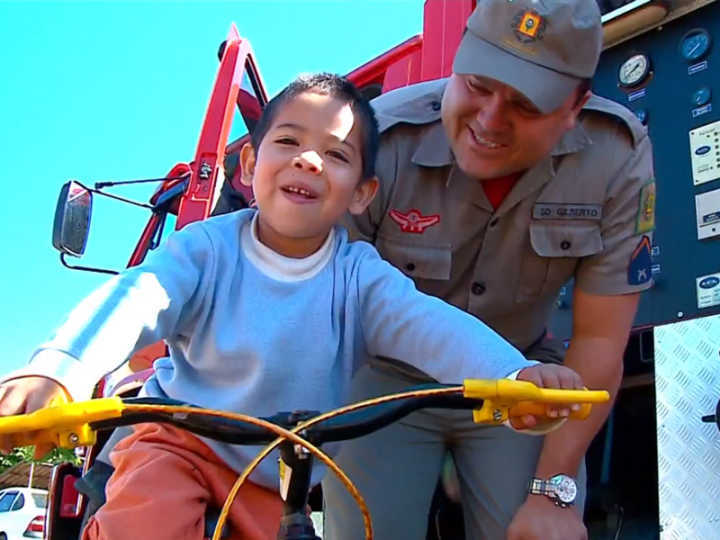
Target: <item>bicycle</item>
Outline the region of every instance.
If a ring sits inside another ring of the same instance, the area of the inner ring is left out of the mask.
[[[610,395],[605,391],[545,389],[525,381],[469,379],[462,385],[428,384],[410,388],[406,391],[356,403],[322,414],[315,411],[282,412],[267,418],[256,418],[241,414],[202,408],[168,399],[111,397],[56,405],[27,414],[0,418],[0,434],[13,434],[22,445],[48,441],[60,447],[73,448],[95,444],[96,431],[145,422],[166,422],[199,435],[234,444],[267,445],[242,473],[228,495],[212,536],[213,540],[220,540],[230,506],[242,484],[262,459],[279,445],[281,495],[285,501],[277,540],[318,540],[311,520],[306,512],[313,458],[317,457],[336,474],[355,499],[363,515],[366,540],[373,539],[372,526],[367,505],[350,480],[319,447],[323,443],[347,440],[371,433],[421,408],[472,409],[475,423],[500,425],[512,418],[529,414],[544,416],[547,405],[580,404],[580,409],[570,413],[570,419],[585,419],[590,413],[592,404],[607,402]]]

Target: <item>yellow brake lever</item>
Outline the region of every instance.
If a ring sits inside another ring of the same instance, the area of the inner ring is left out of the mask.
[[[19,444],[27,444],[50,443],[56,446],[70,449],[80,446],[88,446],[94,444],[96,440],[96,432],[89,426],[91,422],[119,417],[125,407],[120,397],[112,397],[53,405],[28,414],[0,417],[0,435],[16,435],[17,441],[26,441]],[[23,440],[22,434],[28,434]]]
[[[554,404],[561,405],[580,404],[580,410],[571,412],[570,419],[584,419],[588,417],[591,411],[592,403],[603,403],[609,401],[610,397],[608,391],[576,390],[568,390],[541,388],[530,382],[505,379],[494,380],[468,379],[464,381],[464,396],[468,398],[484,399],[483,407],[473,410],[473,419],[475,423],[496,424],[501,424],[505,422],[511,417],[517,417],[527,414],[545,416],[545,406]]]

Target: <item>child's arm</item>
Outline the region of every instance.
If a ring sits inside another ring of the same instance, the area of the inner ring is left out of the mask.
[[[582,381],[577,373],[563,366],[537,363],[526,359],[519,350],[477,318],[437,298],[417,291],[413,282],[393,266],[381,259],[374,251],[363,258],[358,270],[358,296],[361,307],[361,323],[366,345],[370,354],[397,360],[411,365],[442,383],[461,383],[468,378],[496,379],[509,377],[532,382],[541,387],[568,389],[583,389]],[[535,427],[539,422],[534,415],[527,415],[513,422],[513,427],[520,429]],[[548,406],[546,416],[562,418],[569,415],[569,408]]]
[[[381,259],[373,248],[365,244],[357,269],[358,299],[360,304],[361,326],[369,353],[407,363],[441,382],[459,383],[466,378],[480,378],[497,379],[518,372],[518,379],[531,381],[547,387],[568,388],[582,387],[580,379],[572,370],[537,367],[527,370],[538,363],[526,360],[520,351],[476,317],[437,298],[418,291],[412,281],[389,263]]]
[[[368,351],[371,355],[385,357],[407,363],[442,383],[461,383],[464,378],[498,379],[535,364],[525,359],[517,349],[477,318],[437,298],[418,291],[412,281],[389,263],[381,259],[373,248],[367,245],[357,267],[358,300],[360,304],[361,326]]]
[[[58,385],[75,399],[87,399],[98,379],[122,363],[135,351],[147,345],[182,332],[182,322],[189,317],[196,304],[204,281],[208,281],[213,270],[214,258],[208,236],[201,227],[189,227],[175,234],[140,266],[129,269],[107,282],[85,299],[75,308],[49,341],[38,348],[28,366],[5,377],[5,384],[0,385],[0,414],[29,412],[46,404],[54,395]],[[37,389],[38,396],[29,397]],[[48,391],[40,392],[36,385]],[[40,376],[41,381],[32,381]]]

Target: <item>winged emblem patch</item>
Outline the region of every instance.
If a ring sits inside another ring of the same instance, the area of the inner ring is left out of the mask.
[[[437,214],[428,216],[423,216],[418,209],[411,209],[405,213],[392,209],[389,213],[390,218],[399,225],[402,231],[408,233],[422,234],[428,228],[440,222],[440,215]]]

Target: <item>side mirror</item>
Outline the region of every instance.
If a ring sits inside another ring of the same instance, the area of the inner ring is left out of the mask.
[[[92,206],[92,193],[86,188],[76,181],[68,181],[61,189],[55,213],[52,242],[54,247],[63,254],[79,257],[84,253],[89,232]]]

